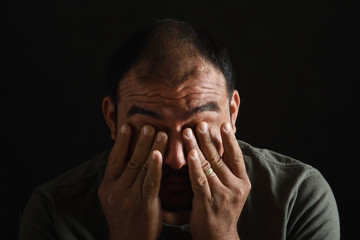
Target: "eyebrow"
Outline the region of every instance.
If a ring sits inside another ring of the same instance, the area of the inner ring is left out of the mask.
[[[196,107],[195,107],[187,112],[185,115],[186,117],[190,117],[196,114],[203,112],[209,111],[216,112],[220,112],[220,108],[216,102],[209,102]],[[127,113],[127,117],[130,117],[136,114],[139,114],[148,116],[157,119],[163,119],[164,117],[160,114],[154,111],[143,108],[136,105],[132,105],[134,106],[131,106]]]
[[[220,108],[216,102],[209,102],[194,108],[190,110],[187,114],[188,118],[189,117],[201,112],[211,111],[216,112],[220,112]]]
[[[149,116],[156,119],[159,119],[164,118],[161,115],[153,111],[145,109],[141,107],[134,105],[133,104],[127,113],[127,117],[130,117],[136,114],[139,114]]]

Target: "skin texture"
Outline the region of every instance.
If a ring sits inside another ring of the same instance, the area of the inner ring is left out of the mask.
[[[166,73],[166,69],[154,75],[148,76],[142,66],[134,67],[124,78],[119,87],[120,99],[117,105],[118,110],[115,118],[115,105],[110,97],[106,97],[103,102],[103,112],[115,143],[110,155],[104,177],[98,193],[109,227],[110,239],[157,239],[161,231],[162,222],[175,225],[189,223],[193,239],[238,239],[237,223],[251,186],[246,172],[241,150],[238,145],[234,134],[236,130],[235,125],[240,102],[238,92],[234,91],[229,103],[224,75],[210,64],[200,59],[188,71],[184,70],[182,81],[173,84]],[[203,173],[211,167],[215,171],[207,176]],[[151,82],[143,80],[152,78]],[[137,231],[140,226],[143,231]]]

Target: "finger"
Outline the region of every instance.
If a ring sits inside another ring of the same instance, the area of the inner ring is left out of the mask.
[[[233,132],[229,123],[224,123],[221,127],[221,134],[223,142],[224,152],[224,154],[228,160],[227,163],[230,169],[234,175],[238,177],[243,179],[247,179],[248,177],[246,171],[245,163],[241,149]]]
[[[223,161],[221,157],[211,139],[210,130],[209,132],[208,124],[204,122],[202,122],[197,125],[196,129],[197,137],[199,144],[201,150],[204,155],[205,158],[210,164],[221,181],[221,182],[230,181],[229,176],[231,176],[232,175],[230,170],[227,166]]]
[[[202,168],[206,171],[211,167],[210,164],[205,158],[199,147],[192,129],[188,128],[186,128],[183,132],[183,138],[185,146],[186,151],[189,153],[193,150],[197,151],[197,153],[199,157]]]
[[[116,179],[120,176],[123,171],[125,167],[125,159],[127,155],[131,134],[131,129],[127,124],[123,124],[118,130],[117,137],[116,135],[115,143],[110,153],[106,167],[103,181],[112,181]]]
[[[163,157],[165,154],[167,143],[168,137],[166,133],[161,131],[156,134],[156,135],[154,143],[152,147],[151,152],[158,150],[161,154]]]
[[[194,149],[199,151],[200,149],[198,147],[195,136],[192,129],[190,128],[186,128],[185,130],[184,128],[182,135],[185,145],[185,149],[187,153]]]
[[[131,186],[135,180],[139,173],[142,167],[147,159],[152,147],[154,137],[155,133],[155,129],[149,125],[145,125],[142,129],[139,138],[137,142],[133,153],[122,174],[120,178],[120,183],[121,181],[122,186],[127,187]]]
[[[161,185],[162,169],[163,156],[160,151],[156,150],[155,150],[151,152],[148,166],[148,170],[145,178],[143,182],[143,186],[142,190],[143,196],[146,199],[154,199],[158,197]]]
[[[200,196],[204,198],[210,199],[211,197],[211,192],[207,177],[204,173],[199,156],[198,152],[194,149],[189,152],[188,156],[189,174],[191,182],[192,189],[194,193],[195,196]]]
[[[155,151],[159,152],[162,155],[160,156],[164,156],[166,148],[168,138],[166,133],[162,132],[158,132],[155,138],[155,140],[149,155],[146,161],[142,167],[140,172],[137,177],[136,182],[135,184],[139,187],[141,188],[143,185],[145,176],[147,175],[148,170],[149,166],[148,166],[152,159],[153,158],[152,153]]]
[[[204,176],[207,177],[209,188],[212,193],[216,193],[220,188],[222,185],[217,175],[211,170],[213,170],[211,165],[205,158],[202,152],[199,147],[195,137],[191,129],[189,128],[188,128],[183,131],[183,138],[185,143],[185,147],[190,150],[188,156],[192,156],[190,155],[192,151],[194,155],[195,154],[193,158],[197,158],[199,159],[201,168]],[[189,161],[189,157],[188,157],[188,161]],[[190,165],[189,163],[189,167],[190,169]],[[207,173],[209,174],[204,174]]]

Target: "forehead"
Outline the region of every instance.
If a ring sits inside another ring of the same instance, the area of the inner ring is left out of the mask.
[[[195,107],[207,101],[213,101],[220,102],[227,98],[227,91],[225,78],[221,72],[210,64],[202,60],[198,60],[186,65],[175,73],[166,69],[162,69],[157,71],[149,70],[146,65],[142,65],[132,68],[120,83],[119,92],[120,99],[118,104],[130,105],[137,104],[141,106],[147,106],[153,108],[161,108],[182,109],[187,110]]]

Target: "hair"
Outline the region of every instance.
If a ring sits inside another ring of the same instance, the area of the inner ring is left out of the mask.
[[[120,98],[118,92],[119,84],[127,73],[133,68],[141,64],[147,65],[147,70],[152,73],[160,69],[167,69],[171,84],[178,84],[181,80],[179,73],[185,66],[189,67],[191,60],[197,57],[200,57],[211,64],[219,70],[225,76],[228,95],[231,98],[235,85],[235,78],[232,66],[228,52],[215,38],[204,30],[185,22],[169,19],[155,20],[149,25],[140,29],[128,38],[124,40],[115,52],[110,63],[108,70],[108,81],[109,93],[116,105]]]

